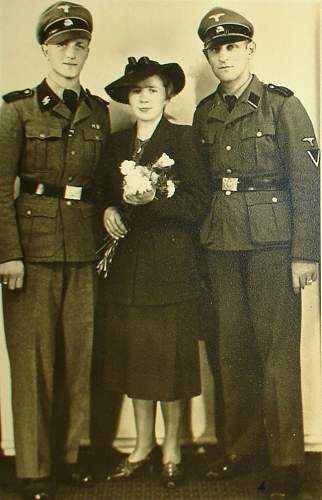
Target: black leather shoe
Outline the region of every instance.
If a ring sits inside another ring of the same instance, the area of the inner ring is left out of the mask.
[[[70,484],[77,487],[86,488],[92,487],[95,483],[93,477],[89,472],[83,471],[79,465],[76,463],[74,464],[65,464],[63,470],[63,479]]]
[[[300,489],[300,478],[299,469],[297,465],[290,466],[272,467],[271,472],[271,476],[269,480],[263,482],[258,488],[258,490],[271,500],[279,500],[277,499],[290,500],[298,497]]]
[[[160,448],[156,445],[151,451],[146,458],[140,461],[136,462],[131,462],[126,456],[106,477],[106,481],[128,479],[132,479],[140,477],[146,473],[150,473],[154,471],[157,467],[160,462],[161,458],[161,452]]]
[[[171,462],[167,462],[169,463],[164,464],[162,469],[161,478],[163,485],[167,488],[174,488],[179,486],[183,483],[184,475],[184,471],[182,463],[176,464]]]
[[[227,455],[217,460],[210,465],[206,470],[204,474],[204,478],[208,480],[218,480],[232,477],[251,472],[254,468],[255,460],[253,456],[249,456],[235,455]]]
[[[26,500],[50,500],[54,499],[54,492],[51,484],[49,478],[37,478],[33,479],[24,479],[22,482],[22,497]]]

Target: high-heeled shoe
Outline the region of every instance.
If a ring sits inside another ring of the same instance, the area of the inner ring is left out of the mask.
[[[161,478],[163,485],[167,488],[174,488],[179,486],[182,484],[184,477],[184,471],[183,467],[182,462],[176,464],[171,462],[167,462],[169,463],[164,464],[162,469]]]
[[[106,481],[126,479],[133,479],[143,475],[146,473],[152,473],[161,461],[161,451],[159,446],[155,446],[146,457],[142,460],[135,462],[131,462],[126,456],[106,477]]]

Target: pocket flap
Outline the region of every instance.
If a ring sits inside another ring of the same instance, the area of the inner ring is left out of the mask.
[[[103,136],[101,130],[96,129],[92,128],[94,129],[84,129],[83,131],[84,139],[87,140],[98,141],[102,141]]]
[[[245,127],[242,131],[241,135],[242,139],[253,138],[257,138],[259,139],[264,136],[275,136],[275,127],[274,123],[266,123],[256,127],[255,125],[250,127]]]
[[[41,140],[53,138],[61,138],[62,136],[62,129],[57,127],[40,126],[40,125],[27,124],[25,129],[25,133],[26,137],[31,138],[37,138]]]
[[[46,203],[47,200],[38,200],[41,202],[36,203],[32,202],[35,200],[30,200],[30,201],[18,199],[17,206],[17,213],[22,216],[29,217],[40,217],[55,218],[57,215],[58,206],[51,203],[51,204]],[[42,202],[45,201],[45,203]],[[36,196],[38,195],[33,195]]]
[[[290,195],[288,191],[257,191],[253,192],[249,192],[245,193],[246,202],[249,207],[256,205],[271,204],[286,203],[284,202],[290,203]]]

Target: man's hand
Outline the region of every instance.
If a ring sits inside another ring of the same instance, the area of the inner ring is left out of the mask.
[[[120,214],[115,207],[111,206],[106,209],[104,213],[104,225],[107,232],[115,239],[124,238],[127,233],[127,230],[123,222]]]
[[[0,281],[2,285],[7,286],[11,290],[20,289],[23,287],[24,271],[24,263],[20,260],[13,260],[15,261],[10,261],[0,264]]]
[[[306,286],[310,286],[313,282],[317,280],[318,272],[318,266],[316,262],[305,261],[297,260],[292,261],[292,281],[294,292],[298,295],[300,288],[304,289]]]

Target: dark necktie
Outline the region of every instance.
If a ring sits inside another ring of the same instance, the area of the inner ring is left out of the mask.
[[[64,102],[70,110],[74,113],[76,110],[78,103],[78,96],[76,92],[72,90],[68,89],[65,89],[63,92],[63,100]]]
[[[224,98],[227,105],[228,110],[230,113],[235,106],[237,99],[238,98],[234,95],[225,95],[225,97]]]

